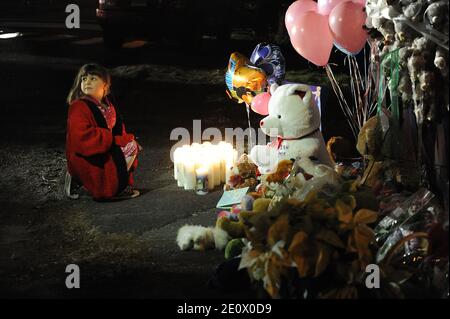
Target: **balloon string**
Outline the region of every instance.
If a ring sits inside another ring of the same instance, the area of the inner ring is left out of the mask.
[[[357,138],[359,131],[371,115],[376,111],[377,107],[378,88],[377,85],[379,82],[380,74],[379,70],[371,60],[367,61],[366,53],[364,50],[364,68],[362,71],[356,56],[348,55],[344,61],[348,65],[349,79],[349,87],[351,98],[347,100],[342,90],[338,81],[335,77],[329,64],[324,67],[338,101],[355,138]],[[371,53],[375,52],[375,46],[369,42],[370,49],[369,58]],[[380,93],[383,98],[386,91],[382,85]]]
[[[366,110],[367,118],[370,118],[374,112],[376,108],[376,102],[374,98],[376,95],[376,87],[374,87],[375,80],[376,76],[376,71],[374,65],[376,64],[371,61],[371,57],[375,51],[375,47],[371,41],[368,41],[369,48],[368,53],[364,55],[365,68],[364,70],[365,74],[366,88],[365,86]],[[368,61],[367,67],[365,66]],[[375,91],[374,95],[372,93]]]
[[[364,83],[367,88],[368,83],[367,82],[368,77],[367,76],[367,60],[366,47],[367,41],[363,49],[364,59],[363,58],[364,62],[364,79],[365,83]]]
[[[366,113],[365,104],[363,101],[362,96],[363,96],[362,92],[364,89],[364,85],[359,67],[356,57],[352,56],[351,59],[352,64],[353,62],[353,70],[355,77],[357,93],[357,96],[359,112],[360,124],[359,128],[360,130],[366,121]]]
[[[355,81],[353,75],[352,68],[352,64],[350,60],[350,56],[348,54],[346,57],[346,60],[348,60],[349,74],[350,83],[351,93],[354,99],[355,110],[356,112],[355,116],[356,118],[358,128],[359,126],[359,119],[357,109],[357,103],[355,90],[354,83]]]
[[[325,68],[326,72],[338,101],[342,111],[343,112],[348,123],[355,138],[356,140],[358,136],[358,130],[354,122],[354,115],[346,100],[344,95],[333,73],[329,64],[325,66]]]
[[[378,83],[380,83],[381,76],[381,72],[380,63],[372,63],[371,61],[371,67],[372,65],[373,71],[374,81],[373,86],[374,84],[374,90],[373,94],[371,94],[372,98],[371,99],[371,107],[370,114],[377,111],[378,105],[378,86],[377,88]],[[372,45],[372,51],[371,56],[379,56],[380,52],[375,42],[375,40],[373,40]],[[374,69],[373,67],[374,65],[375,67]]]
[[[354,120],[359,131],[362,127],[366,121],[367,117],[366,102],[365,104],[363,98],[364,86],[364,82],[362,78],[358,63],[355,56],[347,56],[348,61],[350,81],[351,92],[354,102]]]
[[[365,121],[365,118],[363,108],[363,104],[361,98],[361,93],[360,89],[363,85],[360,80],[360,74],[356,64],[356,57],[348,55],[348,58],[351,88],[351,92],[354,100],[354,107],[356,120],[356,124],[359,131]]]
[[[248,120],[249,132],[249,141],[248,145],[249,145],[248,149],[248,153],[249,153],[253,146],[252,143],[252,132],[250,118],[250,108],[249,104],[246,103],[247,116]]]

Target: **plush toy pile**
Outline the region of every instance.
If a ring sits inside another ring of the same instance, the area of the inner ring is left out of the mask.
[[[443,173],[447,175],[447,186],[438,181],[442,176],[433,180],[434,170],[433,166],[440,165],[449,159],[441,150],[434,150],[439,145],[448,145],[448,141],[443,132],[448,128],[449,94],[449,67],[448,63],[449,53],[449,18],[448,14],[449,0],[405,0],[397,1],[375,0],[367,0],[366,9],[368,18],[367,26],[380,33],[373,34],[372,59],[378,60],[381,68],[386,72],[391,73],[388,77],[390,86],[400,95],[403,108],[403,118],[408,121],[408,109],[413,111],[417,128],[418,143],[417,160],[422,169],[421,176],[423,182],[430,183],[435,187],[439,188],[442,193],[448,193],[448,171]]]
[[[436,279],[448,273],[448,251],[442,248],[448,245],[448,228],[442,220],[443,212],[433,193],[423,188],[415,193],[406,190],[395,178],[387,178],[377,134],[378,121],[388,121],[387,116],[382,115],[368,120],[361,130],[356,147],[366,160],[368,166],[360,175],[348,176],[338,173],[337,167],[330,166],[302,154],[318,154],[324,145],[320,134],[306,138],[319,140],[315,143],[306,143],[306,153],[301,145],[294,159],[287,159],[280,154],[276,167],[268,173],[260,175],[259,169],[248,156],[242,156],[238,163],[235,175],[231,177],[224,189],[230,189],[250,186],[251,190],[231,212],[220,212],[215,227],[207,227],[186,225],[179,230],[177,240],[180,249],[204,250],[209,248],[224,249],[226,258],[235,265],[238,258],[239,269],[246,269],[252,282],[260,283],[262,288],[271,298],[303,298],[305,294],[312,298],[396,298],[409,297],[426,292],[427,297],[443,297],[448,288]],[[364,285],[368,275],[366,266],[376,264],[384,275],[381,280],[383,289],[370,290]],[[272,104],[270,109],[278,112],[281,107]],[[332,163],[331,156],[326,153],[326,163]],[[298,105],[304,100],[296,95],[295,100]],[[334,157],[339,158],[335,147]],[[310,145],[320,146],[314,150]]]
[[[249,187],[251,192],[243,198],[237,214],[229,214],[221,213],[217,221],[216,230],[204,227],[187,225],[179,230],[177,240],[179,246],[181,250],[193,249],[202,250],[206,248],[223,248],[223,237],[220,230],[224,230],[233,238],[245,237],[243,226],[246,220],[258,212],[266,210],[268,205],[275,196],[280,197],[279,190],[288,178],[293,185],[299,186],[297,193],[298,198],[303,198],[310,190],[328,182],[332,182],[336,177],[332,167],[334,163],[327,151],[323,138],[319,130],[320,122],[320,114],[312,96],[309,86],[297,84],[286,84],[272,88],[273,93],[269,103],[269,115],[261,121],[261,127],[266,134],[277,138],[274,142],[264,146],[255,145],[248,156],[244,154],[237,162],[229,179],[223,189],[228,190]],[[292,176],[294,160],[296,173]],[[259,185],[256,178],[262,173]]]
[[[252,282],[272,298],[449,298],[448,273],[448,114],[449,108],[448,75],[448,0],[366,0],[367,27],[370,31],[370,62],[376,75],[374,82],[379,90],[377,115],[366,119],[360,128],[355,147],[362,157],[344,165],[339,159],[348,157],[346,141],[339,137],[332,138],[326,145],[319,130],[320,116],[307,86],[298,84],[272,85],[267,117],[259,123],[263,131],[276,139],[271,144],[255,147],[241,159],[225,190],[250,186],[250,192],[229,212],[219,212],[215,227],[193,229],[179,229],[178,242],[181,249],[224,248],[227,261],[236,272],[245,270]],[[371,280],[371,270],[379,272],[379,289],[369,289],[367,282]]]

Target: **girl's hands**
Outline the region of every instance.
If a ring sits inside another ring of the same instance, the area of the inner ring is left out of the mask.
[[[114,143],[122,147],[125,147],[128,143],[133,142],[135,143],[139,152],[143,151],[143,147],[138,143],[134,135],[128,133],[124,135],[119,136],[121,135],[114,136]]]
[[[135,138],[133,134],[126,134],[124,135],[118,135],[114,136],[114,143],[117,145],[122,146],[122,147],[127,145],[130,142],[134,140],[135,140]]]

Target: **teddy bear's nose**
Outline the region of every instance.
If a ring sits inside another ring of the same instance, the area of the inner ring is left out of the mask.
[[[261,120],[260,122],[260,126],[263,126],[264,125],[264,121]]]

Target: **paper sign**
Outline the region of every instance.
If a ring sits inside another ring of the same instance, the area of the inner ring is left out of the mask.
[[[247,193],[249,189],[249,187],[245,187],[247,188],[242,188],[228,191],[224,191],[224,192],[217,205],[216,208],[227,209],[225,208],[230,208],[234,205],[236,204],[240,204],[240,203],[242,199]]]

